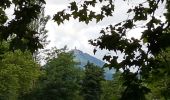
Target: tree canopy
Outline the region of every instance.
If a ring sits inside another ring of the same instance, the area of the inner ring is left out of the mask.
[[[34,62],[34,60],[30,52],[27,51],[23,52],[19,51],[21,50],[17,50],[13,52],[6,52],[6,53],[2,55],[1,54],[2,58],[0,61],[0,99],[3,100],[17,100],[23,96],[24,95],[30,92],[34,87],[37,80],[41,73],[40,70],[39,65]]]
[[[27,50],[31,50],[29,51],[33,52],[39,48],[41,48],[43,47],[38,36],[35,35],[40,33],[38,33],[38,32],[29,28],[29,24],[38,17],[38,13],[39,14],[41,10],[40,10],[42,6],[40,5],[45,4],[45,1],[43,0],[2,0],[0,3],[0,39],[1,43],[2,41],[10,39],[10,50],[12,50],[21,49],[22,51]],[[15,10],[14,11],[13,15],[15,17],[11,19],[6,15],[5,10],[10,7]],[[10,6],[14,5],[14,9]]]
[[[85,100],[100,100],[102,92],[101,80],[102,82],[104,79],[104,70],[101,68],[88,62],[87,65],[83,66],[85,67],[85,77],[83,78],[82,85],[81,93],[84,99]]]
[[[166,50],[170,45],[170,0],[147,0],[144,2],[142,1],[137,5],[128,9],[127,14],[133,14],[133,17],[129,17],[129,18],[121,22],[114,25],[108,25],[105,29],[101,29],[101,36],[93,40],[89,40],[90,44],[103,50],[104,49],[108,50],[111,53],[104,56],[103,59],[107,61],[106,67],[113,67],[118,70],[123,70],[124,84],[127,87],[122,95],[122,98],[131,98],[130,100],[137,100],[145,99],[145,94],[151,91],[147,86],[148,77],[156,71],[160,68],[168,69],[168,65],[162,65],[162,61],[166,63],[166,56],[160,54],[163,52],[166,52]],[[53,19],[59,24],[63,23],[65,20],[69,20],[71,17],[87,24],[94,19],[98,22],[103,20],[106,17],[110,16],[112,17],[114,13],[114,0],[86,0],[79,2],[72,1],[68,7],[70,11],[63,10],[59,12],[55,15]],[[128,29],[129,30],[136,28],[138,22],[147,22],[142,26],[140,27],[144,29],[142,35],[140,39],[131,38],[127,38]],[[155,13],[160,8],[159,4],[164,4],[164,9],[167,11],[161,16],[165,17],[165,21],[163,21],[159,18],[157,18]],[[99,4],[103,4],[99,12],[89,9],[98,5]],[[120,61],[118,61],[119,55],[116,53],[120,51],[124,58]],[[136,67],[138,70],[135,72],[131,72],[131,67]],[[162,73],[169,75],[169,71],[165,71]],[[161,60],[157,58],[160,56],[165,59]],[[136,95],[136,97],[129,95],[130,94]],[[131,2],[128,0],[122,0],[124,1]],[[147,46],[144,50],[143,46]],[[94,53],[97,52],[95,48]],[[110,55],[113,53],[117,55]]]
[[[40,92],[41,92],[39,97],[38,100],[76,100],[76,98],[78,95],[80,86],[79,85],[82,74],[80,69],[76,66],[76,62],[73,59],[74,57],[72,53],[66,52],[64,51],[66,50],[56,50],[56,57],[49,59],[46,65],[44,65],[44,69],[45,75],[43,79],[40,83],[42,85],[41,89],[42,88]]]
[[[126,14],[131,14],[132,16],[121,22],[116,24],[105,26],[107,28],[101,29],[99,38],[93,40],[89,40],[89,43],[94,46],[103,50],[107,50],[109,53],[102,58],[108,63],[104,66],[110,68],[114,67],[117,71],[122,70],[121,76],[122,74],[123,85],[125,88],[121,95],[121,99],[132,100],[141,100],[146,99],[146,94],[154,91],[153,87],[161,84],[150,84],[151,79],[163,78],[157,81],[161,83],[163,80],[164,85],[159,87],[163,88],[161,93],[157,93],[167,99],[169,98],[169,86],[170,88],[169,79],[170,74],[169,65],[169,58],[170,36],[170,0],[146,0],[143,2],[142,0],[139,4],[129,8]],[[16,95],[21,88],[21,94],[29,90],[30,85],[34,78],[34,63],[31,58],[31,54],[26,55],[28,50],[33,53],[40,48],[44,48],[42,44],[41,39],[38,34],[42,32],[30,28],[30,23],[37,19],[39,14],[40,14],[42,6],[46,2],[43,0],[1,0],[0,5],[0,51],[0,63],[2,67],[0,69],[2,75],[0,75],[1,80],[0,89],[0,97],[3,99],[16,99],[18,95]],[[97,23],[101,21],[107,17],[113,17],[114,12],[115,8],[114,0],[82,0],[79,2],[74,1],[69,3],[68,10],[63,10],[58,12],[54,15],[53,20],[58,24],[64,23],[65,20],[70,20],[70,18],[78,19],[80,22],[84,22],[87,24],[95,19]],[[131,38],[127,38],[127,34],[129,30],[138,28],[138,22],[145,22],[141,27],[143,31],[140,39]],[[71,60],[67,61],[70,56],[67,58],[63,57],[60,55],[62,59],[61,61],[56,58],[56,62],[51,61],[47,63],[51,65],[49,66],[55,65],[55,66],[50,69],[59,70],[54,68],[59,65],[59,69],[62,70],[61,63],[70,64],[71,67],[73,64]],[[162,21],[161,18],[158,18],[155,13],[159,8],[161,4],[164,6],[165,13],[160,16],[165,17],[165,21]],[[5,10],[13,6],[14,4],[14,17],[11,19],[6,15]],[[91,9],[92,8],[98,5],[98,4],[102,4],[99,12]],[[123,59],[120,61],[118,61],[119,57],[118,52],[119,52],[123,55]],[[132,72],[130,69],[135,67],[138,71]],[[128,3],[131,1],[129,0],[122,0]],[[8,42],[6,47],[4,46],[4,42]],[[20,55],[22,59],[16,58]],[[21,52],[22,51],[26,51],[26,54]],[[49,73],[53,72],[53,70],[50,70]],[[21,80],[28,81],[25,83]],[[94,49],[94,53],[98,50]],[[51,75],[59,75],[54,73]],[[22,50],[20,52],[16,49]],[[52,80],[52,85],[54,81],[56,80]],[[156,90],[153,94],[158,92]],[[66,76],[68,74],[62,74]],[[111,55],[114,53],[116,55]],[[69,72],[71,70],[66,70]],[[44,24],[45,26],[46,20]],[[51,84],[48,86],[52,86]],[[13,52],[9,51],[12,50]]]

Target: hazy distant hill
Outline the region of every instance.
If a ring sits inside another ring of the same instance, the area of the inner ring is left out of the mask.
[[[82,68],[86,65],[88,61],[91,63],[92,63],[100,67],[102,67],[105,63],[102,61],[86,53],[84,53],[81,51],[77,49],[74,49],[70,51],[73,52],[73,53],[75,57],[75,61],[81,63],[78,65]],[[110,80],[112,79],[112,76],[114,72],[114,70],[111,70],[105,69],[105,79]]]

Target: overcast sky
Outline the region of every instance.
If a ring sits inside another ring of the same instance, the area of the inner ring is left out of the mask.
[[[98,37],[99,35],[100,29],[104,28],[108,25],[117,23],[128,18],[126,14],[127,10],[130,6],[140,3],[138,2],[143,0],[132,0],[134,1],[129,4],[128,3],[121,0],[115,0],[115,11],[113,17],[110,17],[106,18],[101,22],[97,23],[94,21],[90,22],[89,25],[83,24],[85,23],[80,23],[76,20],[71,19],[70,21],[65,21],[64,24],[62,24],[58,26],[54,21],[50,20],[47,25],[48,35],[49,35],[48,39],[51,41],[49,45],[48,44],[48,48],[53,47],[61,48],[65,46],[63,45],[67,45],[69,49],[74,49],[75,47],[78,49],[82,50],[82,51],[90,54],[100,59],[102,59],[103,52],[102,54],[101,51],[96,53],[96,55],[93,54],[93,51],[94,47],[89,44],[88,41],[89,39],[93,39]],[[52,17],[58,11],[60,11],[66,8],[71,0],[46,0],[46,6],[45,11],[46,15],[50,15]],[[143,29],[139,28],[136,30],[131,30],[128,35],[128,37],[131,37],[140,38],[140,31],[141,33]],[[161,13],[164,11],[160,10],[159,9],[159,13]],[[78,0],[80,1],[82,0]]]

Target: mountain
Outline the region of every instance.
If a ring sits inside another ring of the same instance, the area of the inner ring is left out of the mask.
[[[82,51],[75,49],[73,50],[72,51],[75,57],[75,61],[78,62],[80,62],[80,67],[82,67],[86,65],[88,61],[98,66],[102,67],[105,63],[102,61],[86,53],[83,53]]]
[[[77,49],[74,49],[70,51],[74,54],[75,58],[74,60],[79,63],[79,67],[84,68],[84,67],[87,63],[89,60],[89,62],[94,64],[100,67],[104,67],[103,66],[105,63],[102,61],[86,53],[84,53],[81,51]],[[104,76],[105,74],[105,79],[107,80],[111,80],[114,72],[116,71],[114,69],[108,70],[110,69],[106,68],[104,69],[105,73]]]

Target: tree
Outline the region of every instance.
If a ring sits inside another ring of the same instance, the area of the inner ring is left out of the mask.
[[[42,9],[41,7],[40,11],[41,11],[39,15],[38,13],[38,18],[33,20],[29,25],[29,29],[30,29],[38,33],[39,34],[35,34],[35,37],[39,37],[39,41],[44,48],[49,42],[48,40],[47,42],[47,35],[48,37],[47,33],[48,31],[46,29],[46,25],[48,21],[50,18],[50,16],[45,16],[45,14],[44,9],[45,9],[44,5],[41,4]],[[41,57],[42,48],[39,49],[34,51],[33,54],[34,57],[36,61],[38,61],[40,64],[42,59],[43,60],[44,60],[42,56]]]
[[[94,64],[88,62],[86,66],[85,64],[85,76],[82,82],[82,86],[81,93],[84,99],[85,100],[100,100],[102,92],[101,83],[102,80],[103,82],[104,78],[104,73],[103,69],[100,68],[100,67],[93,65]]]
[[[2,0],[0,4],[0,41],[3,42],[4,40],[8,40],[10,37],[10,50],[12,50],[21,49],[22,51],[27,50],[31,50],[29,51],[33,52],[39,48],[41,48],[43,47],[41,43],[40,42],[39,37],[36,36],[36,34],[40,34],[34,30],[33,30],[28,27],[31,22],[38,17],[39,12],[40,14],[41,5],[45,3],[45,1],[43,0]],[[14,18],[10,19],[9,18],[6,14],[5,11],[6,9],[12,7],[10,6],[14,5],[14,14],[13,12]]]
[[[45,75],[42,81],[40,82],[42,83],[40,92],[41,92],[38,98],[38,100],[71,100],[75,100],[78,94],[79,90],[79,83],[81,76],[80,74],[81,70],[77,67],[76,66],[76,62],[72,59],[74,58],[72,54],[70,53],[65,52],[65,50],[56,50],[57,56],[57,57],[52,58],[48,60],[47,64],[43,67],[45,72]]]
[[[31,29],[37,32],[39,34],[34,34],[39,37],[40,41],[39,42],[44,46],[46,46],[47,45],[49,41],[47,41],[47,33],[48,31],[46,29],[46,25],[48,21],[50,18],[50,16],[46,15],[48,16],[45,16],[45,12],[44,9],[45,9],[44,5],[41,4],[40,14],[39,12],[38,17],[38,18],[33,20],[30,24],[29,27]]]
[[[117,73],[113,74],[113,80],[106,80],[102,82],[102,90],[103,92],[101,98],[102,96],[101,100],[119,100],[121,97],[122,92],[124,91],[125,87],[123,87],[122,83],[123,83],[122,79],[121,72],[115,72]]]
[[[161,63],[166,61],[166,59],[163,60],[157,59],[160,55],[162,51],[163,53],[170,45],[170,0],[147,0],[138,4],[131,8],[129,8],[127,14],[133,15],[132,17],[128,17],[128,19],[114,25],[109,25],[104,29],[101,30],[101,35],[99,38],[89,41],[92,45],[99,48],[103,50],[104,49],[109,50],[110,54],[115,53],[115,55],[106,55],[102,58],[108,62],[107,67],[113,67],[119,71],[120,69],[123,70],[123,84],[126,88],[122,96],[122,99],[141,100],[145,99],[145,94],[149,93],[150,89],[147,86],[147,81],[150,75],[150,73],[155,71],[160,68],[164,68]],[[94,19],[98,22],[109,16],[113,16],[114,12],[114,4],[113,0],[85,0],[80,3],[74,2],[76,1],[71,2],[69,6],[70,12],[63,10],[59,12],[55,15],[53,19],[59,24],[63,23],[65,20],[69,20],[70,17],[73,17],[75,19],[79,19],[80,22],[84,22],[87,24]],[[131,38],[127,38],[127,34],[129,29],[130,30],[140,26],[137,25],[138,22],[145,22],[147,23],[140,27],[145,29],[144,30],[140,39]],[[156,10],[160,8],[159,4],[164,4],[166,12],[162,16],[166,19],[164,22],[159,18],[156,17]],[[99,13],[90,8],[95,6],[100,3],[104,3],[103,4]],[[116,53],[119,52],[124,56],[122,61],[118,61],[119,55]],[[131,72],[131,67],[136,67],[138,70],[135,72]],[[168,71],[162,73],[167,74],[170,72]],[[145,49],[143,48],[144,44],[146,47]],[[94,49],[94,54],[96,51]],[[135,97],[131,95],[135,95]],[[130,0],[123,0],[126,1]]]
[[[39,66],[33,59],[30,52],[27,51],[23,52],[19,51],[21,50],[17,50],[13,52],[10,52],[10,51],[3,53],[5,54],[1,55],[2,59],[0,61],[0,97],[1,100],[17,100],[21,98],[22,98],[22,96],[28,93],[34,88],[35,84],[35,83],[40,75],[40,71]]]
[[[160,53],[160,54],[157,58],[160,62],[160,66],[162,67],[157,68],[157,70],[152,71],[149,77],[148,84],[152,91],[151,92],[148,96],[149,99],[157,99],[166,100],[170,99],[170,91],[169,93],[170,79],[169,77],[170,73],[169,75],[170,68],[169,70],[170,60],[170,49],[168,49],[170,48],[166,49],[166,51]]]

